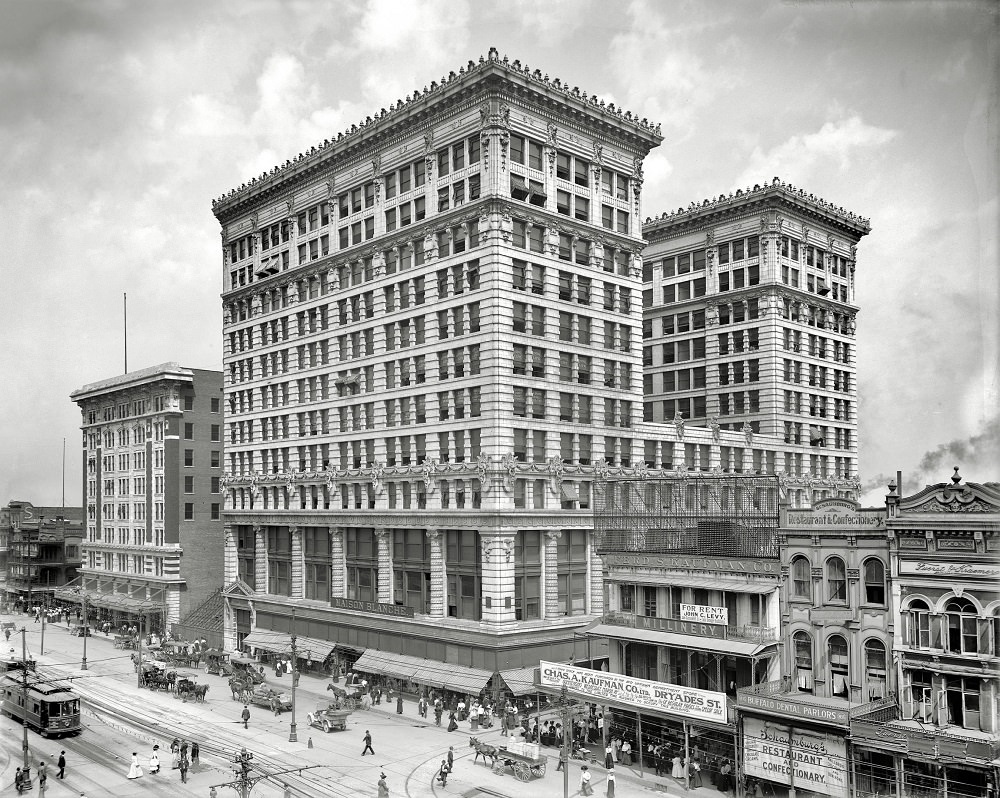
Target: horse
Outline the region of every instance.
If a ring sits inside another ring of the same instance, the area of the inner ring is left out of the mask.
[[[209,689],[209,685],[198,685],[194,688],[193,692],[195,700],[203,703],[206,699],[206,695]]]
[[[242,680],[235,677],[231,677],[228,683],[231,690],[233,700],[238,701],[243,700],[247,687],[246,683]]]
[[[487,764],[487,759],[491,760],[488,766],[491,767],[495,764],[499,756],[499,749],[495,746],[483,743],[477,737],[470,737],[469,742],[469,746],[475,749],[476,753],[474,759],[474,765],[478,760],[479,756],[483,756],[484,764]]]

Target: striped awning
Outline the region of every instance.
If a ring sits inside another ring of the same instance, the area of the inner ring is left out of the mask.
[[[427,686],[477,694],[489,683],[493,676],[491,671],[405,655],[368,649],[362,655],[353,665],[353,669],[364,673],[388,676],[394,678],[403,679]]]
[[[538,669],[534,667],[503,670],[500,671],[500,676],[513,695],[520,696],[535,693],[538,689],[535,684],[535,674]]]
[[[291,634],[269,630],[255,629],[242,640],[245,645],[275,653],[291,656],[292,650]],[[297,635],[295,645],[297,658],[323,662],[333,651],[337,643]]]

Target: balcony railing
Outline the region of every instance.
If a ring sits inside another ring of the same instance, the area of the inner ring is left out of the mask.
[[[776,642],[780,639],[779,632],[775,628],[752,625],[726,626],[726,638],[734,640],[763,644]],[[637,619],[641,617],[636,614],[617,611],[613,611],[604,614],[601,623],[635,628],[638,624]],[[668,616],[663,617],[681,622],[683,620]]]

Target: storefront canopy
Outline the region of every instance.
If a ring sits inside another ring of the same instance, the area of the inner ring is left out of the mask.
[[[477,694],[486,686],[493,676],[491,671],[446,663],[439,661],[367,649],[352,667],[360,672],[403,679],[427,686]]]
[[[538,669],[533,667],[531,668],[522,668],[505,670],[499,671],[502,679],[513,695],[520,696],[534,693],[539,691],[535,684],[535,673]]]
[[[746,657],[755,657],[767,649],[773,647],[775,643],[764,644],[725,639],[703,638],[697,636],[651,630],[608,624],[599,624],[584,632],[586,636],[607,638],[670,646],[679,648],[705,651],[710,653],[727,654]]]
[[[150,614],[164,612],[164,607],[157,602],[130,597],[119,593],[95,593],[87,591],[87,602],[89,606],[122,611],[137,614]]]
[[[252,647],[290,656],[292,651],[291,635],[283,632],[256,629],[244,638],[244,644]],[[297,658],[322,662],[333,652],[336,643],[297,635],[295,644]]]
[[[710,574],[703,576],[674,576],[664,577],[665,581],[671,586],[699,588],[709,590],[719,590],[731,592],[755,594],[768,594],[778,589],[778,582],[749,581],[714,579]],[[633,582],[635,577],[625,574],[621,574],[613,576],[609,581],[624,582]]]

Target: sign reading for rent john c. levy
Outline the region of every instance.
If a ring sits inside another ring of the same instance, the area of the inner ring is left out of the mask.
[[[540,665],[540,684],[552,687],[561,687],[565,684],[568,691],[582,698],[599,703],[612,701],[629,705],[644,710],[664,713],[723,724],[727,722],[725,693],[703,690],[641,679],[599,671],[542,661]]]

